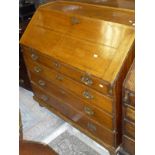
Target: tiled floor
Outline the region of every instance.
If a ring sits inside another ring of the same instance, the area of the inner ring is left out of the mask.
[[[23,133],[24,139],[35,141],[37,141],[48,144],[49,145],[57,152],[61,155],[109,155],[108,151],[91,139],[67,123],[65,122],[54,114],[50,112],[45,108],[44,107],[40,107],[38,103],[33,100],[32,96],[33,96],[32,92],[30,92],[20,87],[19,90],[19,96],[20,96],[19,100],[21,113],[22,117],[23,127]]]

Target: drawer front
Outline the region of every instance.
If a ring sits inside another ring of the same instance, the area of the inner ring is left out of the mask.
[[[135,155],[135,141],[128,137],[124,135],[123,136],[123,146],[124,150],[130,154],[131,155]]]
[[[126,120],[125,119],[123,123],[124,127],[124,134],[134,139],[135,139],[135,125],[132,123]]]
[[[106,127],[111,130],[114,129],[113,124],[113,120],[112,116],[108,114],[93,106],[92,105],[85,102],[76,96],[69,93],[70,92],[65,91],[59,87],[58,87],[54,85],[50,82],[40,77],[33,73],[31,73],[31,80],[40,87],[41,87],[45,90],[49,92],[52,96],[61,100],[65,103],[66,103],[82,112],[90,118],[96,121],[105,127]]]
[[[83,128],[83,129],[87,130],[87,132],[91,133],[91,134],[99,139],[105,143],[109,145],[114,146],[115,134],[115,133],[108,130],[99,125],[93,121],[86,117],[85,116],[84,114],[79,112],[72,107],[67,104],[63,103],[62,101],[57,98],[46,93],[45,92],[34,85],[33,86],[33,90],[36,97],[44,103],[51,107],[55,109],[66,117],[70,120],[72,121]]]
[[[134,124],[135,120],[135,110],[134,110],[131,108],[127,106],[123,106],[125,107],[122,109],[124,109],[124,113],[125,117],[126,118],[133,122]]]
[[[135,107],[135,94],[130,93],[129,98],[130,103],[128,104],[130,105],[134,107]]]
[[[126,104],[134,108],[135,108],[135,94],[131,92],[130,91],[125,89],[124,92],[124,96],[123,100],[124,104]]]
[[[28,61],[29,60],[25,59],[27,62],[27,65],[31,72],[36,73],[40,76],[45,78],[46,80],[51,81],[56,85],[65,89],[68,90],[74,94],[78,95],[81,98],[87,102],[101,108],[103,110],[111,114],[112,114],[112,99],[99,93],[92,89],[73,80],[61,74],[54,70],[37,63],[31,62],[33,61]]]
[[[58,32],[65,35],[70,36],[84,40],[86,40],[94,43],[101,44],[115,48],[118,48],[120,42],[127,33],[131,31],[132,30],[125,30],[125,27],[123,26],[120,27],[122,28],[118,28],[118,25],[112,25],[109,23],[105,23],[104,21],[100,20],[95,20],[91,18],[87,18],[75,15],[67,15],[67,14],[54,11],[52,11],[46,10],[40,9],[35,20],[36,25],[42,27]],[[103,26],[105,30],[109,28],[113,33],[117,33],[119,35],[114,35],[111,37],[107,31],[103,31]],[[101,32],[102,30],[102,33],[98,33]],[[112,41],[109,40],[114,40]]]
[[[86,74],[86,73],[79,70],[63,63],[59,61],[54,59],[55,58],[50,58],[42,54],[41,54],[37,51],[36,50],[25,47],[24,46],[25,55],[28,59],[32,59],[31,60],[44,65],[48,67],[52,68],[65,75],[75,80],[92,88],[95,89],[100,92],[107,95],[112,95],[110,94],[109,93],[109,87],[108,83],[105,82],[91,75]]]

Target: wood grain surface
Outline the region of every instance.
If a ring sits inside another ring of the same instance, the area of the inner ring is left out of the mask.
[[[134,10],[135,8],[135,0],[65,0],[68,1],[73,1],[87,3],[99,5],[114,7],[123,8],[130,9]],[[51,0],[47,0],[47,2],[53,1]]]

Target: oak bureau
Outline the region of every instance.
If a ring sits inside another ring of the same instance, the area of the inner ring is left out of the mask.
[[[134,11],[124,9],[73,2],[60,1],[46,4],[39,7],[35,13],[20,41],[24,55],[24,57],[34,93],[34,99],[47,108],[71,124],[108,149],[114,155],[121,142],[122,133],[121,119],[122,121],[122,107],[121,103],[122,95],[122,83],[134,58],[134,28],[133,24],[134,20]]]
[[[134,61],[130,69],[124,82],[123,89],[123,138],[122,143],[123,151],[127,152],[123,154],[126,154],[135,155],[135,63]]]

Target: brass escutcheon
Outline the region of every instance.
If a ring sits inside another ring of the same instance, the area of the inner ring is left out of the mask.
[[[34,61],[38,59],[39,58],[38,55],[37,55],[34,53],[32,53],[31,56],[32,60],[34,60]]]
[[[86,106],[84,108],[85,113],[90,116],[93,116],[94,115],[94,111],[90,108]]]
[[[56,75],[56,79],[60,81],[63,81],[63,76],[59,75]]]
[[[60,68],[60,64],[57,62],[53,62],[53,63],[56,68]]]
[[[47,101],[48,100],[48,96],[44,95],[42,95],[41,98],[43,101]]]
[[[81,82],[85,84],[86,85],[92,85],[93,83],[92,79],[88,76],[84,75],[86,76],[82,76],[81,78]]]
[[[93,124],[89,122],[88,121],[87,127],[92,131],[96,131],[96,126]]]
[[[45,86],[45,81],[41,80],[38,81],[38,82],[40,86]]]
[[[42,69],[40,67],[36,66],[35,65],[34,70],[37,74],[38,73],[42,71]]]
[[[94,98],[86,89],[83,93],[83,96],[87,99],[93,99]]]

